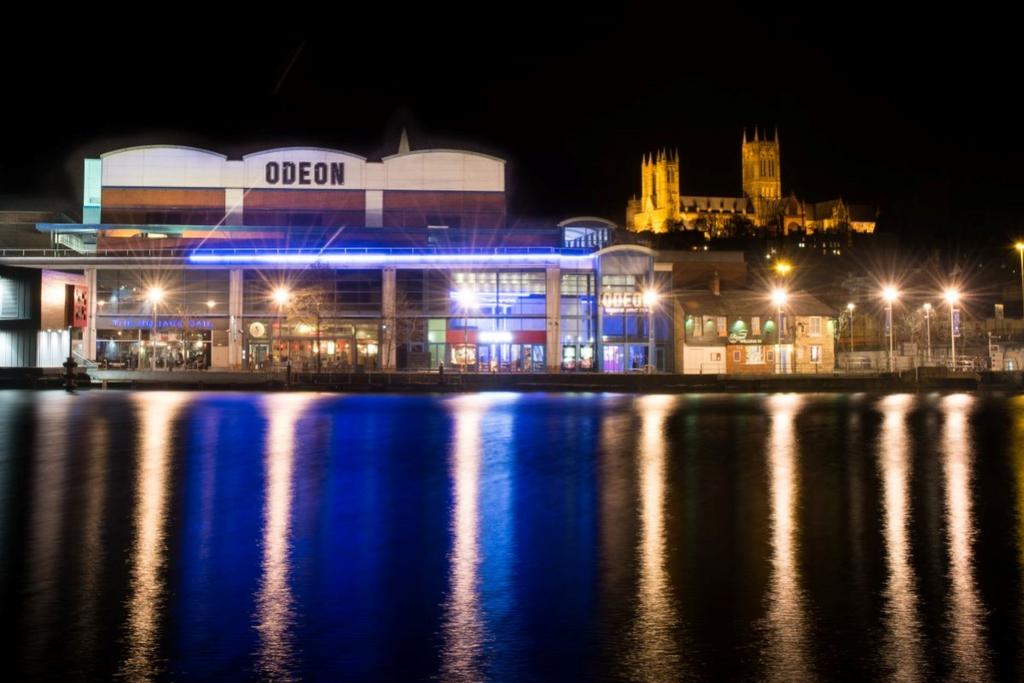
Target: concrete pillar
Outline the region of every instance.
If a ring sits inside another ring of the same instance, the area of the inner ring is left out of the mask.
[[[672,302],[673,330],[672,340],[673,348],[673,359],[674,363],[673,372],[680,374],[685,374],[685,344],[686,340],[685,331],[685,317],[683,308],[678,298],[673,297]]]
[[[394,267],[383,268],[382,277],[382,317],[381,360],[382,368],[386,370],[393,370],[396,365],[396,303],[397,299],[396,286],[396,271]]]
[[[561,361],[561,341],[560,326],[561,318],[560,305],[561,301],[560,284],[560,267],[553,266],[546,269],[546,355],[547,371],[555,373],[559,372]]]
[[[228,363],[231,368],[239,370],[242,366],[242,354],[243,296],[243,269],[232,269],[229,273],[229,294],[228,311],[229,315],[228,338]]]
[[[82,352],[85,358],[92,360],[96,360],[96,348],[97,330],[96,317],[98,308],[97,273],[96,268],[85,268],[84,273],[86,282],[88,307],[87,325],[83,331],[83,348]]]

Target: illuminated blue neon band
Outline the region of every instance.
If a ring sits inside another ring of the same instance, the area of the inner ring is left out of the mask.
[[[314,265],[318,264],[359,265],[418,264],[426,265],[472,263],[548,263],[555,262],[578,265],[584,267],[592,265],[593,255],[529,254],[357,254],[192,254],[187,258],[191,263],[217,264]]]

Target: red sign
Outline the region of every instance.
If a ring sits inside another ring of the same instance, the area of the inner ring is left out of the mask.
[[[88,287],[81,285],[73,285],[69,284],[65,286],[65,325],[78,328],[84,328],[88,326],[88,313],[89,309],[88,296]]]
[[[446,341],[450,344],[461,344],[465,343],[472,344],[485,343],[542,344],[546,343],[546,330],[522,330],[510,331],[505,334],[512,334],[509,342],[490,341],[487,331],[483,332],[483,341],[478,336],[478,331],[470,328],[467,333],[460,329],[448,329],[446,333]]]

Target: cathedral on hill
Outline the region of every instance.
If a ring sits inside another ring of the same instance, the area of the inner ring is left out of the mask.
[[[742,196],[694,196],[680,194],[678,151],[664,150],[644,157],[641,169],[641,196],[629,199],[626,210],[626,226],[629,230],[662,233],[674,231],[702,231],[706,237],[740,236],[768,233],[775,235],[795,233],[840,232],[874,233],[877,211],[871,206],[848,204],[841,199],[814,203],[801,201],[793,193],[786,197],[782,192],[780,146],[777,130],[770,137],[755,128],[751,140],[744,129],[741,146]]]

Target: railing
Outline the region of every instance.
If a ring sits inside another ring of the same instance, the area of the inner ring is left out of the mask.
[[[268,248],[228,248],[206,249],[184,248],[149,249],[100,249],[83,253],[70,249],[6,248],[0,250],[0,257],[49,258],[73,257],[80,258],[106,257],[121,258],[151,257],[158,258],[185,258],[195,255],[226,256],[301,255],[368,255],[391,256],[404,255],[411,256],[434,255],[526,255],[585,256],[593,253],[594,249],[582,248],[535,247],[452,248],[413,247],[409,248],[394,247],[336,248]]]

